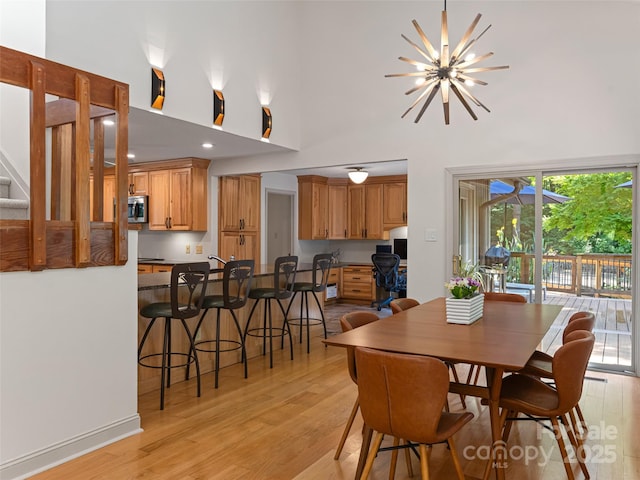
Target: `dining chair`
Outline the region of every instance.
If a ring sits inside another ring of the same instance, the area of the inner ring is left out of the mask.
[[[385,434],[418,443],[422,479],[429,479],[428,450],[432,444],[447,442],[451,454],[455,470],[459,480],[465,479],[452,436],[474,417],[471,412],[457,413],[443,412],[449,388],[449,370],[442,361],[432,357],[393,353],[360,347],[355,349],[355,354],[358,373],[358,386],[361,409],[366,428],[376,432],[375,438],[366,460],[361,479],[367,479],[369,475]]]
[[[248,365],[243,333],[236,315],[234,311],[245,306],[250,292],[254,269],[254,260],[233,260],[226,263],[223,270],[222,287],[222,293],[215,295],[205,295],[202,305],[203,312],[194,330],[195,346],[196,352],[214,353],[215,358],[214,373],[214,388],[218,388],[218,384],[220,364],[220,354],[240,350],[241,354],[241,360],[244,364],[244,377],[248,378]],[[238,336],[230,338],[221,338],[221,310],[227,310],[232,318]],[[209,309],[216,309],[215,338],[208,338],[202,334],[202,326]],[[189,375],[189,371],[187,366],[187,380]]]
[[[389,305],[392,311],[392,315],[408,309],[419,305],[418,301],[412,298],[398,298],[391,301]]]
[[[552,376],[555,388],[532,376],[515,373],[510,375],[503,380],[499,402],[501,409],[500,425],[503,433],[502,440],[504,446],[503,453],[509,452],[506,446],[511,429],[511,423],[522,413],[538,421],[551,420],[552,429],[559,447],[568,480],[575,480],[558,419],[565,428],[568,437],[574,449],[579,465],[585,477],[590,478],[584,459],[584,451],[581,438],[573,434],[575,424],[567,419],[567,415],[577,404],[581,396],[585,373],[596,337],[590,332],[582,330],[573,332],[567,342],[558,349],[552,360]],[[489,477],[492,460],[486,465],[484,480]]]
[[[419,305],[420,303],[416,300],[412,298],[399,298],[393,300],[390,304],[391,309],[393,314],[395,314],[408,309]],[[457,370],[454,362],[445,362],[448,367],[451,371],[454,378],[455,382],[459,383],[460,382]],[[465,395],[461,394],[459,395],[460,399],[462,408],[466,409]],[[445,405],[446,410],[449,411],[449,406],[448,401]]]
[[[142,367],[161,369],[160,410],[164,410],[165,387],[169,388],[171,384],[171,370],[175,368],[187,367],[191,363],[195,363],[197,384],[197,397],[201,396],[200,370],[193,337],[186,322],[187,319],[198,316],[201,310],[209,276],[210,266],[208,262],[199,262],[174,265],[171,270],[170,291],[170,302],[156,302],[143,306],[140,311],[140,316],[151,319],[142,336],[138,349],[138,362]],[[153,326],[158,318],[164,318],[164,332],[161,352],[143,353],[146,342]],[[179,320],[189,345],[188,351],[177,352],[172,349],[172,325],[174,320]],[[181,360],[178,364],[172,362],[174,358]],[[154,359],[160,358],[160,366]]]

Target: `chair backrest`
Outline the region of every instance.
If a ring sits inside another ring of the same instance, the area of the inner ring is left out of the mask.
[[[512,293],[492,292],[484,292],[484,297],[485,301],[500,301],[522,303],[527,303],[526,298],[521,295]]]
[[[246,304],[251,287],[254,271],[254,260],[236,260],[228,261],[225,265],[223,275],[223,300],[224,308],[231,310],[241,308]]]
[[[356,348],[355,356],[358,367],[358,384],[360,408],[365,423],[378,432],[404,439],[427,444],[434,443],[438,426],[449,388],[449,373],[444,363],[437,358],[394,353],[364,348]]]
[[[393,314],[395,314],[408,309],[419,305],[418,301],[412,298],[398,298],[390,301],[390,306]]]
[[[172,317],[178,319],[186,319],[194,317],[199,314],[205,294],[210,272],[210,264],[207,262],[199,262],[195,263],[188,263],[178,264],[171,268],[171,280],[170,295],[172,311]],[[186,301],[183,300],[186,296],[179,294],[184,291],[185,286],[187,290]]]
[[[274,265],[274,282],[275,298],[280,299],[285,299],[292,296],[293,289],[297,268],[298,260],[298,256],[284,256],[276,258]]]
[[[375,313],[368,311],[355,311],[343,315],[340,320],[340,324],[343,332],[349,331],[379,320],[379,318]],[[347,347],[347,357],[349,373],[354,383],[357,383],[357,374],[355,358],[355,347]]]
[[[313,286],[313,291],[317,292],[321,292],[325,290],[327,285],[329,276],[332,259],[332,254],[316,254],[313,259],[313,274],[312,278]]]
[[[592,332],[595,326],[595,314],[588,312],[584,312],[584,315],[580,317],[572,317],[563,331],[563,343],[566,343],[566,337],[573,332],[581,330]]]
[[[376,280],[376,285],[390,291],[394,290],[397,286],[398,280],[398,269],[400,262],[400,258],[398,254],[380,253],[373,253],[371,258],[374,268],[374,272]]]
[[[552,372],[559,399],[556,410],[559,415],[565,413],[574,407],[578,402],[582,393],[582,387],[586,370],[596,337],[591,333],[585,330],[580,331],[576,331],[571,334],[571,340],[561,346],[554,355],[552,361]]]

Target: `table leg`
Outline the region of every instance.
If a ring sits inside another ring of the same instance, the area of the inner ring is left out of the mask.
[[[489,389],[489,405],[492,440],[493,464],[495,470],[496,480],[505,480],[505,470],[506,466],[505,449],[502,440],[502,434],[500,430],[500,419],[499,402],[502,379],[505,369],[486,367],[487,384]]]
[[[364,469],[370,446],[373,433],[373,430],[365,424],[364,427],[362,443],[357,467],[355,475],[355,480],[360,480],[360,478]]]

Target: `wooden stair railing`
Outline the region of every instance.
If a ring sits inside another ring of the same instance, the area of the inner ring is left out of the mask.
[[[30,220],[0,220],[0,272],[126,264],[128,257],[128,224],[127,211],[128,167],[127,163],[128,133],[129,87],[123,83],[0,46],[0,82],[30,90]],[[103,183],[104,137],[102,117],[115,115],[116,138],[115,143],[115,213],[113,222],[91,221],[103,218]],[[47,220],[46,202],[47,181],[47,128],[51,131],[50,187],[50,216]],[[92,122],[93,126],[93,212],[90,211],[90,189]],[[46,95],[58,96],[57,100],[46,102]]]

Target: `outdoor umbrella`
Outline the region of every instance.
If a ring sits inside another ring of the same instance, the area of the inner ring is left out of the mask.
[[[632,188],[632,180],[628,180],[630,181],[625,182],[614,187],[615,188]]]
[[[524,186],[516,196],[506,197],[506,195],[510,194],[514,192],[514,186],[508,184],[499,180],[495,180],[490,183],[490,194],[492,200],[498,200],[501,196],[505,196],[505,203],[516,204],[533,204],[535,201],[535,187],[530,185]],[[571,199],[568,197],[543,189],[543,204],[554,203],[563,203]]]

